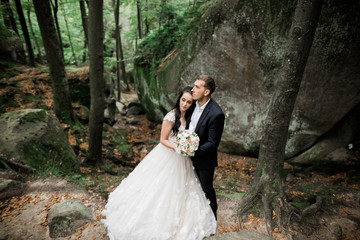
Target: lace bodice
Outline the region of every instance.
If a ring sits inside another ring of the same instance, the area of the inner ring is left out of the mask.
[[[164,120],[170,121],[171,122],[175,122],[175,111],[173,110],[169,112],[168,112],[163,119]]]
[[[171,111],[167,113],[163,119],[164,120],[170,121],[171,122],[175,122],[175,112],[173,111]],[[175,142],[175,136],[173,132],[172,131],[169,137],[169,141],[173,143]],[[185,128],[185,126],[184,125],[180,125],[179,130],[184,130]]]

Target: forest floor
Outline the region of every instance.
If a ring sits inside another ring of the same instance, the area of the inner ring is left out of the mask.
[[[54,176],[42,177],[17,176],[18,178],[25,179],[29,187],[23,195],[0,201],[0,239],[42,239],[49,234],[46,225],[47,210],[54,204],[65,199],[78,198],[92,209],[95,214],[95,221],[86,225],[75,234],[65,239],[106,239],[106,230],[101,223],[101,211],[105,205],[107,196],[131,171],[136,164],[159,142],[160,130],[160,124],[152,124],[147,120],[145,115],[132,115],[117,113],[118,118],[115,124],[106,126],[104,132],[104,163],[114,167],[109,171],[104,168],[98,168],[82,165],[81,173],[63,178]],[[314,203],[317,196],[321,196],[326,200],[319,211],[306,219],[305,223],[296,234],[301,232],[308,239],[325,239],[329,240],[350,239],[360,239],[360,157],[357,162],[342,162],[341,166],[328,164],[318,168],[301,168],[285,164],[283,172],[287,175],[285,184],[288,201],[301,210]],[[217,234],[240,231],[246,229],[262,233],[266,232],[263,219],[253,215],[248,215],[248,221],[239,226],[236,216],[236,206],[250,186],[256,166],[256,158],[219,153],[219,165],[215,173],[214,183],[218,198],[218,227]],[[46,106],[51,110],[52,96],[49,78],[43,69],[22,67],[16,68],[17,74],[0,79],[0,97],[2,101],[0,113],[26,108],[37,108]],[[83,162],[87,147],[86,136],[80,139],[67,124],[63,124],[64,130],[79,157]],[[77,71],[68,73],[68,79],[86,79],[87,67]],[[122,93],[122,102],[125,106],[137,97],[134,91]],[[118,149],[118,142],[114,142],[117,136],[121,136],[120,141],[126,141],[120,146],[126,148],[126,155]],[[276,230],[271,235],[277,239],[287,239],[280,231]],[[8,172],[1,171],[0,178],[10,177]],[[129,166],[121,165],[121,158],[125,158]],[[41,95],[41,98],[34,98]]]

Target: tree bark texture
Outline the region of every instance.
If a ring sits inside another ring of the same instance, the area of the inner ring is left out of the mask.
[[[141,4],[141,0],[137,0],[137,13],[138,27],[139,39],[142,39],[143,38],[143,34],[142,19]]]
[[[89,152],[86,160],[89,164],[96,165],[101,164],[102,160],[101,151],[102,153],[102,134],[104,119],[105,95],[105,84],[103,76],[104,69],[103,42],[103,0],[89,0],[89,41],[90,77],[90,85],[91,103],[90,110],[89,133]]]
[[[120,101],[121,97],[121,93],[120,74],[120,37],[119,16],[120,0],[116,0],[115,10],[114,14],[115,20],[115,26],[116,24],[115,31],[116,49],[116,71],[117,93],[117,100]]]
[[[240,203],[238,210],[240,223],[243,220],[247,211],[261,200],[264,210],[264,215],[269,235],[271,233],[275,225],[288,234],[292,215],[292,207],[286,201],[280,173],[283,168],[285,153],[285,148],[290,120],[308,57],[323,4],[323,0],[298,0],[292,24],[286,45],[285,53],[281,68],[276,85],[278,89],[272,100],[265,125],[264,135],[261,141],[258,162],[253,182],[251,187]]]
[[[35,66],[34,54],[33,51],[32,47],[28,30],[25,18],[20,0],[15,0],[15,3],[21,26],[25,41],[27,48],[28,55],[29,59],[29,63],[31,66]]]
[[[55,0],[53,4],[52,0],[49,0],[51,4],[53,12],[53,14],[54,18],[53,18],[55,23],[56,29],[57,32],[60,45],[60,49],[64,59],[63,45],[61,32],[60,27],[58,21],[58,0]]]
[[[119,47],[120,61],[120,65],[122,77],[126,85],[126,91],[129,91],[130,89],[128,80],[126,72],[124,57],[122,44],[121,31],[121,27],[119,30]]]
[[[85,37],[85,41],[88,42],[88,17],[86,12],[85,1],[83,0],[81,0],[79,1],[81,13],[82,19],[82,24],[84,32]]]
[[[27,10],[27,15],[30,31],[32,35],[36,48],[38,52],[38,62],[42,63],[43,62],[40,45],[39,44],[35,34],[33,28],[30,15],[30,6]]]
[[[49,0],[33,0],[33,3],[39,26],[45,50],[47,62],[49,66],[50,70],[50,74],[52,79],[53,101],[53,105],[55,113],[58,118],[62,118],[67,117],[73,119],[73,115],[72,110],[71,101],[68,83],[66,76],[63,54],[62,53],[60,44],[52,15],[51,8]]]
[[[79,1],[81,13],[82,19],[82,24],[84,32],[85,39],[84,44],[84,49],[86,49],[88,45],[88,17],[86,12],[85,1],[83,0],[81,0]],[[86,51],[84,51],[83,60],[84,63],[86,60]]]

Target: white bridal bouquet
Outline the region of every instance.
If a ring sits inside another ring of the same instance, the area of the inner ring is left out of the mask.
[[[197,134],[188,130],[180,130],[177,135],[175,139],[176,148],[176,152],[185,156],[194,156],[195,152],[198,148],[199,144],[199,138]]]

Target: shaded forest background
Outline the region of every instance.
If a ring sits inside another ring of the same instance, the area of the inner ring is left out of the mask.
[[[15,170],[19,174],[27,173],[31,180],[54,175],[62,177],[106,198],[118,183],[158,142],[160,128],[158,124],[148,122],[141,105],[137,100],[132,73],[133,63],[149,68],[154,75],[162,62],[171,57],[175,47],[180,46],[204,13],[215,1],[149,0],[119,0],[105,1],[100,5],[91,7],[91,3],[103,1],[67,0],[38,1],[2,0],[0,11],[0,79],[0,114],[21,109],[38,108],[55,113],[79,162],[78,168],[67,169],[59,167],[56,162],[49,162],[45,167],[35,163],[29,169],[26,163],[1,153],[2,168]],[[325,196],[322,218],[341,217],[338,224],[328,229],[330,235],[340,235],[339,239],[350,239],[356,236],[356,231],[343,229],[343,233],[336,232],[339,226],[344,223],[343,216],[348,215],[354,225],[360,223],[359,213],[350,209],[359,204],[359,192],[358,163],[353,162],[335,170],[333,166],[317,166],[303,169],[285,164],[284,174],[288,185],[286,197],[299,211],[307,209],[308,213],[304,216],[302,228],[304,235],[325,236],[326,229],[321,229],[315,214],[320,211],[318,196]],[[216,173],[215,183],[217,192],[220,196],[239,199],[248,189],[256,167],[256,159],[228,155],[220,153],[220,166]],[[240,227],[260,230],[263,219],[249,214],[249,221]],[[39,18],[46,16],[53,21],[54,29],[41,31]],[[221,224],[218,232],[239,231],[239,226],[235,224],[226,226]],[[46,51],[46,43],[52,36],[58,41],[54,51]],[[277,238],[285,238],[286,233],[281,229],[273,229],[272,235]],[[70,105],[64,101],[65,97],[56,98],[57,91],[69,96]],[[91,56],[99,58],[102,62],[91,66]],[[101,13],[99,20],[91,22],[89,19]],[[45,4],[49,5],[50,14],[46,14]],[[92,72],[102,65],[104,70]],[[99,91],[101,101],[95,101]],[[293,230],[291,234],[296,235],[298,230]],[[56,77],[60,84],[54,84]],[[96,103],[99,110],[94,111]],[[9,206],[8,201],[2,207]],[[50,66],[54,60],[59,61]],[[95,82],[99,85],[89,86]]]

